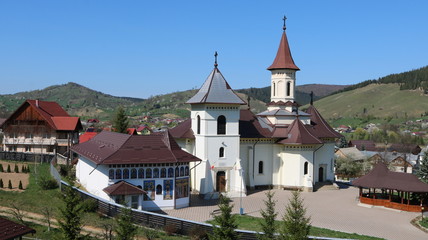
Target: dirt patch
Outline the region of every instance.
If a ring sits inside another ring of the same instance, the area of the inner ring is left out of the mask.
[[[2,179],[3,183],[3,188],[0,190],[11,191],[23,191],[18,188],[19,186],[19,181],[21,181],[24,190],[25,189],[26,189],[29,183],[29,174],[27,173],[21,173],[22,166],[23,165],[28,166],[28,164],[26,163],[17,163],[2,161],[0,161],[0,165],[2,163],[4,172],[0,172],[0,179]],[[14,171],[15,167],[15,163],[17,165],[20,172],[20,173],[15,173]],[[12,189],[8,189],[8,183],[10,179],[12,185]],[[12,172],[8,173],[6,172],[7,170],[8,165],[9,165]]]

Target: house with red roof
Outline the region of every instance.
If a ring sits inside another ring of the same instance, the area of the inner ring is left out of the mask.
[[[161,134],[143,135],[133,135],[104,131],[87,141],[72,147],[72,151],[79,155],[76,167],[76,179],[87,191],[105,200],[122,204],[126,204],[130,207],[141,210],[153,210],[183,208],[189,206],[190,198],[190,163],[196,163],[202,160],[182,150],[167,130]]]
[[[78,143],[79,139],[79,131],[82,127],[79,117],[71,117],[58,103],[38,100],[26,100],[22,105],[3,122],[0,126],[4,133],[3,149],[6,151],[51,154],[59,153],[67,156],[70,146]]]
[[[271,74],[271,101],[267,105],[266,111],[255,114],[245,107],[247,103],[235,93],[220,71],[218,65],[216,52],[214,68],[197,93],[186,102],[191,105],[191,118],[172,129],[171,133],[182,148],[200,158],[202,162],[192,166],[192,188],[207,198],[218,195],[217,192],[226,192],[230,197],[245,195],[247,189],[269,187],[306,190],[311,192],[317,182],[334,181],[334,153],[335,141],[342,136],[334,130],[324,119],[312,103],[306,111],[301,111],[295,97],[296,74],[299,69],[293,60],[287,38],[284,19],[283,32],[275,59],[268,69]]]

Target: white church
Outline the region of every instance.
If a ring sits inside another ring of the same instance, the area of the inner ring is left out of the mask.
[[[287,189],[300,189],[304,191],[312,191],[316,182],[334,181],[334,151],[335,141],[342,136],[332,129],[312,104],[305,112],[298,109],[299,105],[295,100],[296,73],[300,70],[295,64],[290,51],[286,33],[285,20],[283,31],[277,54],[273,62],[268,68],[271,73],[271,102],[267,104],[267,110],[257,114],[244,107],[247,103],[234,92],[220,71],[217,64],[217,53],[214,68],[200,89],[187,103],[191,105],[191,118],[169,131],[182,149],[202,160],[201,162],[190,163],[191,179],[191,189],[209,197],[216,193],[227,193],[229,197],[245,196],[246,190],[264,187],[269,187]]]

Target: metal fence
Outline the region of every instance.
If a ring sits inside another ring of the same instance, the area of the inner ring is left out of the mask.
[[[17,161],[32,162],[42,163],[43,162],[48,163],[52,161],[55,157],[55,155],[53,154],[49,154],[43,153],[45,154],[36,153],[18,152],[0,151],[0,159],[7,160]]]

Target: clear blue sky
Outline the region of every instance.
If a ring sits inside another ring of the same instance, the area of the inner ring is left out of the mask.
[[[0,95],[45,88],[52,85],[74,82],[111,95],[145,98],[150,96],[200,87],[213,68],[214,52],[218,51],[219,68],[232,88],[264,87],[270,85],[270,73],[266,69],[274,59],[282,32],[282,16],[287,15],[287,33],[294,60],[301,70],[297,75],[297,85],[313,83],[334,84],[351,84],[417,68],[428,65],[428,1],[377,1],[369,0],[347,1],[340,0],[322,1],[257,1],[253,0],[239,1],[164,1],[97,1],[91,0],[71,1],[31,1],[1,0],[0,5]]]

